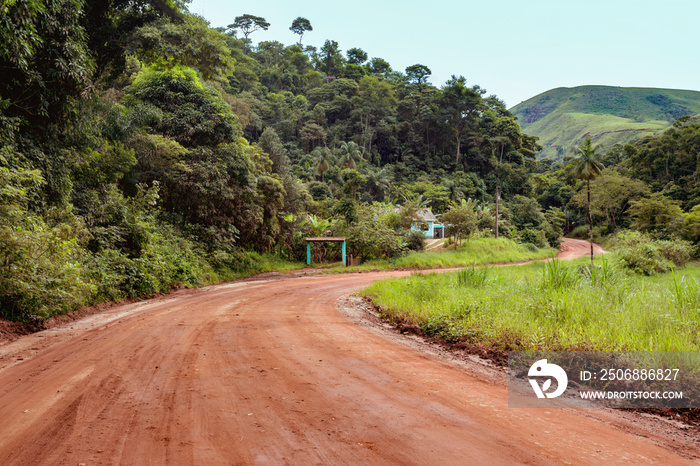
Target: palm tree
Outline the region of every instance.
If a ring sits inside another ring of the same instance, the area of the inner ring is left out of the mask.
[[[576,148],[574,152],[578,154],[573,168],[573,172],[576,177],[587,181],[587,200],[589,227],[589,235],[591,258],[591,267],[593,264],[593,227],[591,211],[590,196],[590,181],[600,175],[605,166],[600,160],[600,156],[596,153],[598,146],[593,147],[592,142],[590,138],[586,138],[581,145]]]
[[[383,200],[386,194],[390,190],[392,182],[392,176],[389,168],[385,167],[375,172],[370,172],[367,176],[367,182],[370,192],[375,199],[379,200]]]
[[[325,182],[324,175],[336,161],[335,158],[329,149],[325,147],[317,147],[312,154],[316,157],[317,161],[316,167],[316,171],[321,174],[322,182]]]
[[[339,161],[340,166],[344,168],[349,168],[356,169],[358,164],[363,161],[362,153],[359,145],[352,141],[348,143],[343,142],[340,147],[341,157]]]

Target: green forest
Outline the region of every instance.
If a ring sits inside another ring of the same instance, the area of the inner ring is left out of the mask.
[[[536,249],[555,245],[564,234],[622,245],[628,267],[646,275],[694,258],[700,237],[699,175],[700,119],[681,115],[667,132],[603,152],[592,146],[577,148],[561,161],[537,160],[538,139],[523,133],[516,118],[496,96],[458,74],[440,86],[430,84],[431,69],[419,63],[397,71],[383,58],[328,38],[320,48],[304,44],[314,27],[306,18],[290,18],[290,30],[300,37],[296,45],[267,40],[254,45],[255,32],[269,28],[266,19],[241,12],[227,28],[212,28],[178,0],[13,0],[0,3],[0,316],[11,320],[33,321],[103,301],[146,296],[184,286],[201,286],[273,268],[296,267],[305,257],[305,236],[347,236],[349,254],[360,259],[395,258],[423,248],[424,234],[414,228],[420,210],[428,206],[448,227],[448,234],[464,239],[499,235]],[[583,155],[593,161],[594,170],[580,168]]]

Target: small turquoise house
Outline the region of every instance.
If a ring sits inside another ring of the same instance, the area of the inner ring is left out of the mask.
[[[429,208],[424,208],[417,211],[418,219],[413,225],[411,230],[423,232],[427,238],[444,238],[445,234],[445,228],[443,224],[439,223],[436,217]]]

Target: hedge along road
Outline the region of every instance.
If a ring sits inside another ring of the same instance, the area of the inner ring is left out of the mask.
[[[422,352],[350,322],[336,307],[337,299],[376,280],[408,272],[371,273],[317,276],[288,276],[267,280],[237,282],[194,290],[184,290],[162,298],[123,306],[69,325],[31,335],[0,347],[0,465],[74,464],[391,464],[642,463],[681,464],[699,456],[695,448],[607,412],[560,410],[508,409],[506,384],[477,370]]]

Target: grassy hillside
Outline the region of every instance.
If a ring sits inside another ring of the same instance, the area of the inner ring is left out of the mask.
[[[647,88],[627,88],[603,86],[583,86],[572,88],[557,88],[534,97],[512,108],[524,132],[540,138],[540,143],[544,148],[538,156],[560,158],[569,153],[570,147],[591,136],[594,143],[607,149],[616,143],[626,143],[642,136],[657,133],[667,128],[678,116],[700,114],[700,92],[694,91]]]

